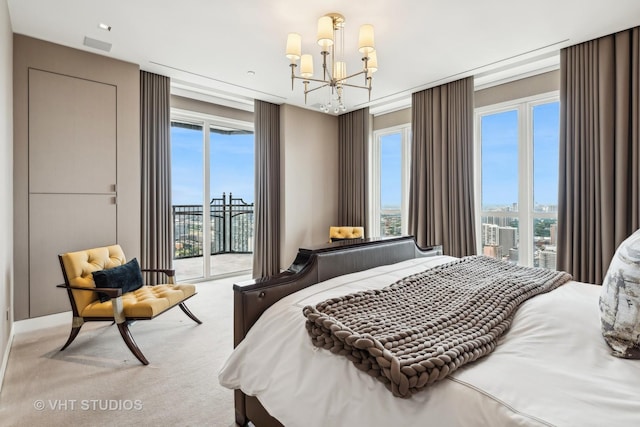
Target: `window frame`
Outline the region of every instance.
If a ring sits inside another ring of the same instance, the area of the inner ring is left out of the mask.
[[[407,123],[376,130],[373,133],[369,162],[370,180],[370,204],[369,202],[370,222],[372,230],[368,233],[370,237],[381,237],[380,227],[381,215],[381,187],[380,183],[381,171],[381,139],[385,136],[400,133],[401,137],[401,204],[400,208],[401,218],[401,234],[404,235],[408,234],[408,212],[410,180],[411,142],[411,123]]]
[[[535,106],[555,102],[560,102],[559,90],[552,91],[476,108],[474,112],[474,174],[475,186],[474,190],[476,225],[476,239],[478,253],[482,253],[482,218],[485,213],[482,208],[482,118],[489,115],[516,110],[518,115],[518,210],[516,216],[511,212],[491,212],[490,216],[503,217],[518,217],[519,252],[518,263],[527,266],[534,266],[533,240],[534,224],[534,218],[557,218],[557,212],[535,212],[533,188],[534,157],[533,112]]]

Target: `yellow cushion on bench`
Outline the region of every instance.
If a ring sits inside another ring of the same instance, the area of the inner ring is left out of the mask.
[[[145,286],[132,292],[128,292],[122,295],[123,307],[125,317],[130,318],[152,318],[189,297],[195,293],[195,285],[189,284],[170,285],[164,284],[165,285]],[[113,317],[112,301],[101,302],[96,300],[86,306],[80,315],[83,317]]]

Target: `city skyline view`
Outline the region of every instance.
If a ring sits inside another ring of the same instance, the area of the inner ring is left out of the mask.
[[[205,265],[209,265],[209,275],[236,270],[241,271],[250,268],[253,248],[254,168],[254,133],[210,130],[202,126],[172,122],[171,131],[172,194],[174,241],[173,260],[190,260],[176,265],[177,273],[183,277],[194,278],[205,276]],[[204,197],[204,169],[209,168],[209,196]],[[209,156],[205,160],[204,129],[209,132]],[[231,263],[230,258],[219,258],[230,254],[247,254]],[[203,210],[203,201],[210,205]],[[207,248],[205,241],[210,241]]]
[[[559,101],[533,105],[526,117],[518,117],[523,108],[488,114],[481,116],[481,153],[482,193],[481,242],[484,255],[512,262],[554,269],[556,268],[556,245],[559,147]],[[532,163],[531,182],[521,186],[520,179],[528,177],[520,171],[523,159]],[[520,219],[526,219],[533,226],[531,235],[520,234]],[[524,128],[530,140],[520,140]],[[532,200],[520,199],[532,193]],[[521,211],[520,202],[525,203]],[[527,193],[520,194],[521,189]]]

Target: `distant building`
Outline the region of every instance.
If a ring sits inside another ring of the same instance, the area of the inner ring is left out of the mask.
[[[486,245],[484,246],[483,247],[483,255],[494,258],[498,259],[502,259],[502,254],[501,247],[497,245]]]
[[[518,248],[510,248],[508,254],[509,252],[509,260],[512,262],[517,263],[519,260],[519,252]]]
[[[482,241],[483,245],[492,246],[499,246],[499,233],[498,235],[499,226],[494,224],[490,224],[482,223]]]
[[[382,209],[380,216],[380,230],[381,236],[394,236],[401,235],[402,228],[401,227],[401,213],[399,209]]]
[[[557,224],[555,223],[550,225],[550,244],[555,246],[556,244],[557,246]]]
[[[539,264],[540,267],[555,270],[556,268],[556,256],[557,258],[556,246],[548,245],[544,250],[540,251],[540,255]]]
[[[498,240],[499,244],[502,249],[502,253],[506,254],[510,253],[510,249],[517,248],[517,228],[513,227],[499,227],[498,232],[499,236]]]
[[[482,218],[482,222],[487,224],[491,224],[499,226],[511,226],[512,223],[514,219],[513,217],[493,216],[489,215],[491,216],[486,216]]]

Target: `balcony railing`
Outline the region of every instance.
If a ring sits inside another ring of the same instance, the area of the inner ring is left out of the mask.
[[[254,204],[244,202],[243,198],[233,198],[231,192],[227,197],[224,192],[221,198],[213,198],[210,203],[209,208],[211,234],[210,255],[226,253],[251,253],[253,248]],[[203,214],[201,205],[173,205],[174,234],[174,259],[198,257],[203,256]]]

